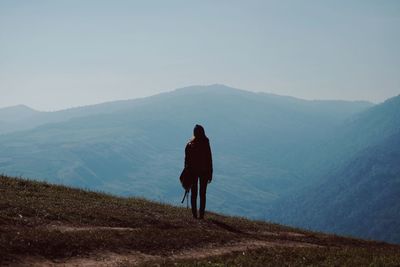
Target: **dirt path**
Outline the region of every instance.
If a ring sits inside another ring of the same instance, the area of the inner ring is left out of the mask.
[[[64,225],[52,224],[54,225],[50,225],[46,226],[47,229],[51,231],[58,230],[56,231],[67,232],[90,231],[102,230],[117,231],[138,231],[142,229],[142,228],[119,227],[94,226],[76,226]],[[304,234],[295,232],[274,232],[264,231],[262,232],[248,232],[248,234],[256,235],[260,236],[289,237],[301,237],[305,236]]]
[[[83,226],[77,227],[77,226],[57,225],[48,225],[46,228],[51,231],[69,232],[88,231],[106,230],[113,231],[137,231],[141,229],[141,228],[118,227],[113,227],[93,226]]]
[[[205,247],[194,249],[179,251],[170,256],[164,257],[157,255],[151,255],[142,253],[135,251],[127,252],[119,254],[114,252],[98,253],[82,258],[77,257],[66,261],[55,262],[44,259],[34,258],[26,258],[24,261],[28,263],[20,266],[66,266],[64,267],[78,266],[127,266],[125,265],[134,266],[150,261],[173,260],[196,259],[201,259],[214,256],[218,256],[235,252],[244,252],[260,248],[277,247],[318,247],[317,245],[309,243],[295,242],[275,242],[255,240],[246,240],[232,244],[220,246],[216,245],[212,245]]]
[[[101,255],[92,255],[95,257],[82,258],[78,258],[65,262],[49,265],[50,266],[128,266],[135,266],[150,261],[173,260],[196,259],[202,259],[214,256],[218,256],[235,252],[241,252],[246,253],[246,251],[262,248],[274,247],[278,246],[285,247],[318,247],[317,245],[308,243],[294,242],[271,242],[256,240],[243,240],[243,241],[227,245],[219,246],[221,245],[212,245],[205,247],[195,249],[191,249],[182,251],[178,251],[172,255],[167,257],[145,254],[137,252],[130,252],[122,254],[108,253]]]
[[[275,247],[318,247],[318,245],[307,243],[291,241],[273,241],[251,240],[243,240],[243,241],[221,246],[222,245],[210,246],[206,247],[187,250],[178,253],[169,257],[171,259],[192,259],[190,258],[200,259],[209,257],[214,256],[218,256],[234,252],[243,252],[260,248]]]
[[[20,266],[127,266],[125,265],[133,266],[142,264],[151,261],[173,260],[194,259],[201,259],[214,256],[218,256],[235,252],[244,252],[260,248],[277,247],[318,247],[318,245],[310,243],[284,240],[266,241],[251,239],[246,239],[239,242],[224,245],[210,244],[205,247],[196,248],[172,252],[171,256],[166,256],[145,254],[137,251],[126,251],[119,253],[111,252],[95,253],[82,257],[77,257],[69,259],[65,261],[51,261],[44,258],[38,258],[28,257],[23,260],[24,263]],[[101,227],[95,226],[89,227],[80,227],[60,225],[51,225],[47,227],[50,230],[56,230],[65,232],[72,231],[110,230],[115,231],[134,231],[139,230],[134,228],[112,227]],[[297,233],[286,232],[276,233],[265,232],[260,235],[297,235]]]

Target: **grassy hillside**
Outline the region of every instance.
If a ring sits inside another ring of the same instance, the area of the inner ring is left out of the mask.
[[[61,264],[88,264],[113,266],[146,265],[160,264],[167,265],[217,265],[221,263],[244,266],[309,265],[396,265],[400,264],[400,247],[383,243],[353,239],[304,231],[283,226],[208,213],[205,220],[195,220],[191,218],[189,210],[135,198],[120,198],[104,194],[20,179],[0,176],[0,264]]]

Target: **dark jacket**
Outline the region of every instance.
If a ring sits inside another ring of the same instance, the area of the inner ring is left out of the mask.
[[[185,152],[185,168],[187,168],[191,171],[198,175],[204,175],[209,180],[211,180],[213,171],[211,150],[208,138],[202,138],[200,139],[195,139],[191,141],[186,145]]]

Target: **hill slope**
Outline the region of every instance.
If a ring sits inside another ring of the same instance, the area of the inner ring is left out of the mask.
[[[389,99],[384,102],[356,114],[350,117],[342,124],[329,134],[323,143],[318,144],[318,149],[326,153],[311,153],[320,159],[311,158],[307,168],[324,167],[316,174],[324,176],[329,172],[336,168],[337,169],[343,167],[359,152],[369,147],[377,145],[386,139],[400,131],[400,95]]]
[[[270,216],[275,220],[283,223],[317,230],[326,231],[400,243],[400,154],[400,96],[389,100],[358,115],[353,121],[340,131],[332,142],[337,149],[326,149],[331,152],[326,157],[337,157],[333,160],[335,168],[331,168],[319,182],[278,201],[270,212]]]
[[[108,195],[42,183],[0,176],[0,264],[15,264],[64,266],[90,264],[98,266],[110,266],[152,264],[175,265],[173,264],[190,265],[201,262],[206,265],[225,263],[232,265],[251,266],[301,265],[395,265],[400,263],[400,247],[392,245],[314,233],[277,225],[208,213],[205,220],[200,221],[191,219],[189,210],[133,198],[119,198]]]

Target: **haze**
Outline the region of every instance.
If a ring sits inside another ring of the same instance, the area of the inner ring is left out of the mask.
[[[219,83],[248,90],[269,92],[309,99],[329,99],[362,100],[378,102],[400,93],[400,1],[193,1],[84,1],[72,1],[0,1],[0,107],[22,104],[41,110],[53,110],[114,100],[146,96],[188,85]]]

